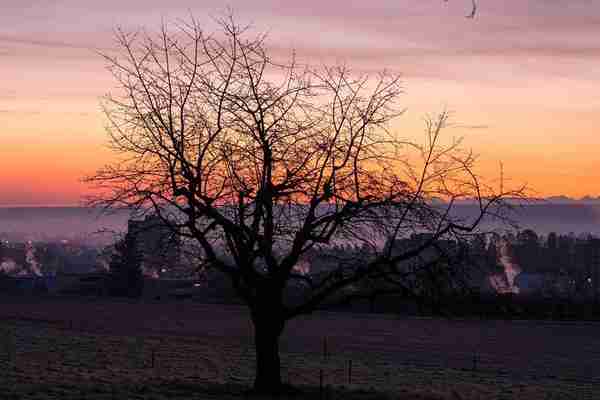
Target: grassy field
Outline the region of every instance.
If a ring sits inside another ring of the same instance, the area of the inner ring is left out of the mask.
[[[383,315],[320,313],[290,323],[282,340],[283,378],[304,392],[296,398],[368,399],[383,398],[416,399],[600,399],[600,389],[595,375],[600,368],[600,325],[591,323],[555,323],[528,321],[453,321],[437,319],[403,319]],[[143,399],[242,398],[252,381],[254,362],[252,329],[244,309],[239,307],[185,303],[142,304],[99,300],[85,301],[45,299],[39,300],[3,299],[0,311],[0,398],[30,399],[90,399]]]

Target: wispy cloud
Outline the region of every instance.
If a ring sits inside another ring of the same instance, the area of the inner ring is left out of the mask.
[[[485,129],[489,129],[490,127],[489,125],[481,124],[483,125],[478,125],[460,124],[456,124],[458,125],[453,125],[454,128],[469,129],[474,130]]]
[[[65,48],[86,49],[90,49],[94,47],[91,45],[89,46],[71,43],[58,40],[48,40],[40,38],[31,38],[16,36],[4,35],[0,34],[0,43],[7,43],[21,45],[26,45],[43,47],[52,48]]]
[[[41,114],[41,111],[37,111],[33,110],[29,111],[18,110],[14,110],[0,109],[0,114],[20,115],[37,115]]]

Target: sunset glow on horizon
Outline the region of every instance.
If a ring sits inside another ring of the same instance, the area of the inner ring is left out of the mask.
[[[406,92],[401,105],[408,109],[394,127],[400,135],[418,140],[423,137],[423,116],[447,108],[453,111],[453,126],[446,131],[447,138],[463,136],[467,147],[479,154],[478,173],[491,179],[497,178],[501,161],[510,184],[528,184],[537,196],[564,195],[573,197],[600,196],[600,95],[597,89],[600,76],[600,2],[580,1],[510,0],[504,1],[480,0],[480,14],[473,20],[463,18],[470,8],[470,0],[387,0],[370,2],[332,1],[277,2],[272,0],[229,2],[238,19],[269,33],[268,42],[275,54],[288,54],[295,48],[299,58],[315,64],[345,63],[358,71],[374,72],[385,69],[403,73]],[[166,3],[156,0],[106,1],[100,2],[65,0],[46,2],[27,0],[4,0],[0,6],[0,125],[0,206],[41,206],[78,205],[88,189],[80,180],[115,157],[106,146],[105,118],[100,107],[101,97],[115,88],[115,83],[96,50],[112,51],[113,28],[119,26],[131,31],[143,26],[151,30],[159,28],[163,19],[168,23],[192,14],[206,23],[208,32],[215,27],[210,18],[222,11],[222,1],[174,0]]]

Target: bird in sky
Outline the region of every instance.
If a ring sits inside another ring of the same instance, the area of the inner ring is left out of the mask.
[[[470,14],[465,17],[467,18],[474,18],[477,12],[477,5],[476,0],[472,0],[472,10]]]
[[[470,14],[465,17],[467,18],[471,18],[471,19],[475,17],[477,12],[478,6],[476,0],[472,0],[472,10]],[[450,0],[444,0],[444,2],[448,2]]]

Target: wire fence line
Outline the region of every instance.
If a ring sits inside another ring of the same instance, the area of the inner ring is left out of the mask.
[[[102,333],[101,326],[80,325],[74,321],[38,321],[12,319],[0,321],[0,381],[15,371],[32,375],[43,374],[57,381],[84,375],[102,382],[112,382],[157,379],[176,379],[184,381],[228,383],[251,385],[254,371],[255,356],[252,338],[236,343],[223,339],[166,335],[128,336]],[[564,368],[557,372],[552,359],[531,360],[530,364],[517,369],[511,368],[510,354],[503,359],[495,358],[483,349],[476,349],[472,353],[456,352],[430,352],[425,356],[417,350],[399,360],[378,351],[376,346],[367,354],[337,346],[334,338],[323,337],[320,351],[303,352],[290,350],[282,342],[282,376],[284,381],[296,385],[317,386],[324,390],[330,387],[343,387],[384,391],[396,391],[404,387],[433,386],[442,387],[459,383],[493,387],[510,393],[530,387],[545,387],[560,394],[557,398],[588,399],[598,398],[600,380],[595,377],[598,369],[591,364],[582,375],[581,370]]]

